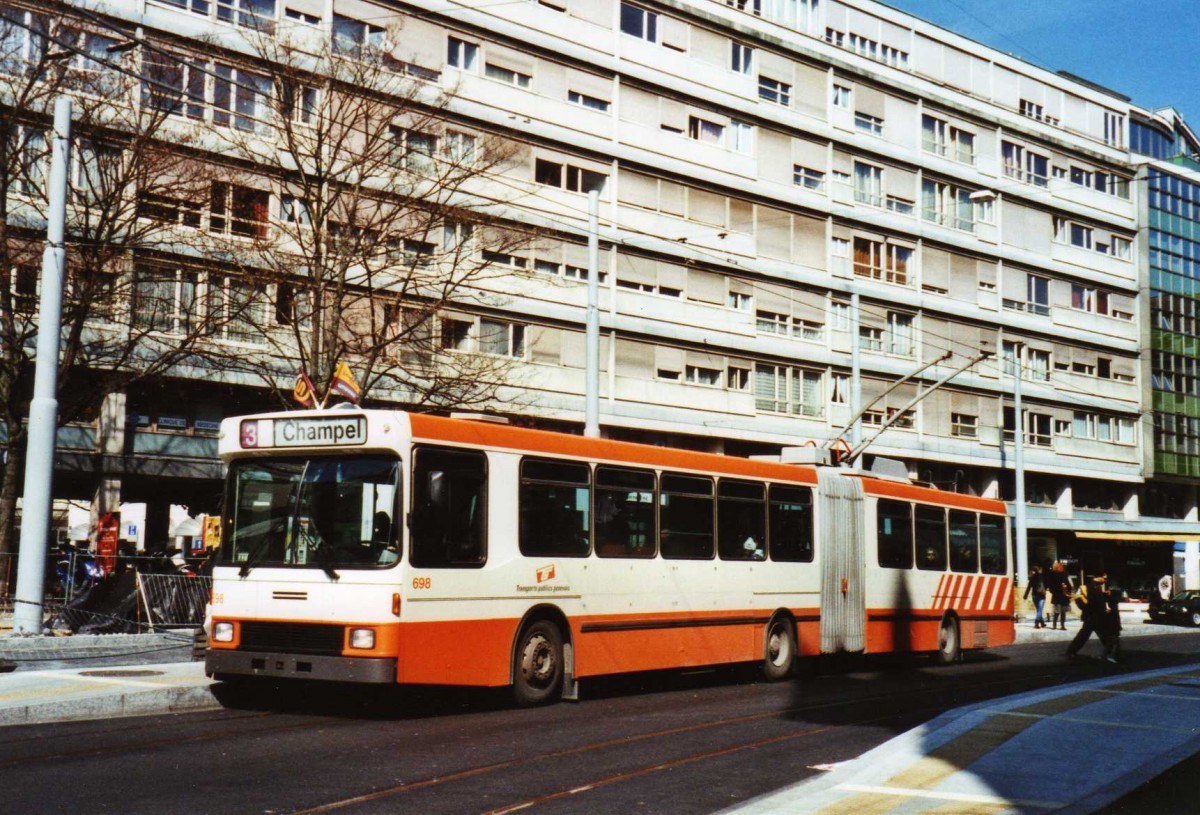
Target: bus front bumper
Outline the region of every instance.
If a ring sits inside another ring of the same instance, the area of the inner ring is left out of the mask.
[[[286,654],[233,650],[219,650],[207,649],[205,657],[205,672],[210,677],[219,679],[226,676],[248,676],[303,679],[374,684],[394,684],[397,676],[397,658],[369,658]]]

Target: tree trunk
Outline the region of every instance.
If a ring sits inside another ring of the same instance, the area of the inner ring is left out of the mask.
[[[10,442],[7,447],[7,457],[0,472],[0,596],[6,596],[12,593],[15,586],[16,572],[15,568],[18,540],[15,531],[16,510],[18,497],[24,472],[24,452],[23,439],[11,440],[14,434],[10,431]]]

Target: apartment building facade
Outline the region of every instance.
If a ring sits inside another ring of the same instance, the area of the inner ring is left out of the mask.
[[[478,190],[500,202],[508,222],[538,230],[537,244],[513,253],[496,252],[478,235],[476,250],[515,273],[491,276],[476,297],[443,315],[442,346],[459,354],[500,354],[514,361],[509,389],[525,419],[558,427],[581,427],[584,403],[587,198],[595,189],[601,200],[601,426],[608,436],[747,455],[848,437],[855,395],[869,407],[860,424],[869,454],[902,460],[912,477],[952,489],[1014,500],[1014,437],[1023,439],[1030,562],[1104,560],[1128,587],[1171,570],[1170,537],[1198,532],[1194,490],[1167,484],[1171,499],[1148,506],[1145,480],[1155,461],[1145,329],[1151,311],[1141,272],[1152,251],[1130,148],[1131,116],[1146,117],[1128,99],[1073,76],[1050,72],[870,0],[541,0],[477,5],[356,0],[109,0],[102,9],[108,20],[253,78],[255,65],[245,32],[337,38],[386,54],[400,73],[446,92],[455,134],[503,134],[514,153]],[[198,494],[211,475],[214,415],[257,404],[251,383],[172,382],[185,400],[148,391],[111,399],[106,432],[83,426],[80,446],[114,451],[102,468],[77,467],[81,484],[101,477],[111,494],[147,471],[162,493],[183,470]],[[276,181],[262,178],[251,212],[265,223],[295,216]],[[1161,538],[1128,557],[1120,542],[1148,523]],[[221,107],[209,81],[193,100],[211,123]],[[247,116],[270,117],[266,90],[242,101]],[[931,384],[985,351],[988,355],[910,406]],[[434,154],[449,133],[417,134]],[[212,228],[215,211],[196,213],[195,228]],[[1022,414],[1012,408],[1016,376],[1021,376]],[[898,380],[927,364],[925,371],[883,395]],[[281,358],[271,363],[285,380],[291,367]],[[246,354],[268,353],[246,336]]]

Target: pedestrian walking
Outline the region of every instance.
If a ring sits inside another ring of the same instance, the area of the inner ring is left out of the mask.
[[[1035,628],[1045,628],[1044,609],[1046,597],[1046,584],[1042,567],[1038,565],[1033,565],[1023,599],[1032,599],[1035,607]]]
[[[1121,590],[1108,590],[1106,597],[1107,603],[1102,640],[1106,637],[1104,657],[1108,662],[1118,663],[1119,656],[1120,636],[1122,628],[1119,606],[1124,594]]]
[[[1064,565],[1061,561],[1056,561],[1051,568],[1050,572],[1046,577],[1046,584],[1050,594],[1050,600],[1052,609],[1051,624],[1052,629],[1066,630],[1065,622],[1069,611],[1070,597],[1072,593],[1072,587]]]
[[[1105,573],[1093,576],[1082,585],[1075,599],[1077,605],[1081,610],[1082,625],[1080,630],[1067,648],[1066,654],[1067,658],[1074,658],[1091,637],[1092,633],[1096,633],[1104,647],[1103,657],[1115,663],[1115,656],[1110,654],[1110,644],[1109,595],[1107,589],[1107,577]]]

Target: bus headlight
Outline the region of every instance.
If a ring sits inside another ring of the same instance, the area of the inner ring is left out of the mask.
[[[216,642],[232,642],[234,638],[234,624],[231,622],[217,622],[213,624],[212,633],[212,639]]]
[[[350,647],[357,649],[372,649],[375,645],[375,633],[374,629],[368,628],[353,628],[350,633]]]

